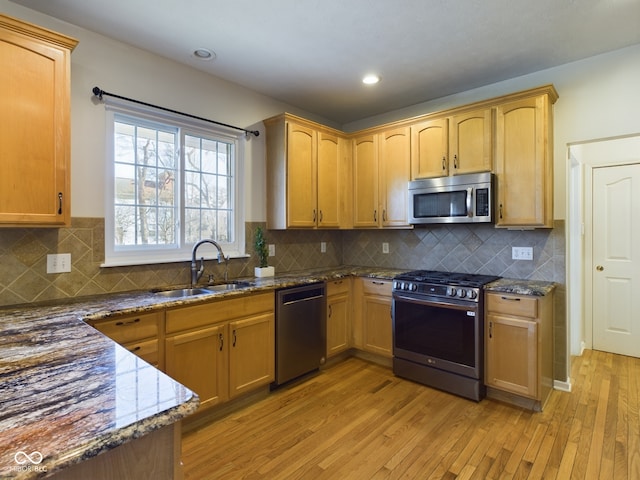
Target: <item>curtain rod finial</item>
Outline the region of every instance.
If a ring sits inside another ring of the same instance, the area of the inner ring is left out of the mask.
[[[92,89],[92,93],[96,96],[98,96],[102,101],[102,98],[103,90],[96,86]]]

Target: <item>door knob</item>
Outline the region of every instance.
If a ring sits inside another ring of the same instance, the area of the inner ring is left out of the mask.
[[[597,265],[596,268],[597,271],[603,271],[604,269],[605,268],[601,265]]]

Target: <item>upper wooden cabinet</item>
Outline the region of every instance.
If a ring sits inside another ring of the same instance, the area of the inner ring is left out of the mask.
[[[359,136],[353,139],[353,145],[354,203],[353,226],[367,228],[408,227],[407,210],[407,186],[410,176],[410,127],[401,127],[377,133]]]
[[[411,179],[414,179],[444,176],[448,175],[448,118],[437,118],[421,122],[411,126]]]
[[[553,141],[552,106],[558,98],[553,87],[547,87],[530,96],[501,103],[496,106],[496,142],[494,171],[496,175],[497,204],[496,219],[496,226],[518,228],[553,227]]]
[[[63,226],[70,224],[70,53],[78,42],[74,39],[0,14],[0,156],[3,170],[0,176],[0,226]]]
[[[436,118],[417,123],[411,126],[412,145],[411,150],[411,179],[427,178],[487,171],[491,171],[492,165],[492,126],[491,107],[466,112],[462,112],[448,117]]]
[[[347,140],[337,132],[288,114],[284,114],[264,121],[267,131],[267,228],[272,229],[301,228],[345,228],[350,226],[350,202],[347,198],[350,194],[350,166]]]

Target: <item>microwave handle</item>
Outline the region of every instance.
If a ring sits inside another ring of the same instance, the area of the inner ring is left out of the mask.
[[[473,188],[469,187],[468,189],[467,187],[466,204],[466,209],[468,218],[469,217],[473,217],[472,205],[473,205],[472,199],[473,195]]]

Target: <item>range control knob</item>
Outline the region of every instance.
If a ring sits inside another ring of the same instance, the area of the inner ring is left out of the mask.
[[[448,287],[447,290],[447,295],[452,296],[452,297],[456,296],[456,289],[452,287]]]
[[[464,298],[466,295],[466,291],[463,289],[461,288],[457,290],[457,296],[461,297],[459,298]]]
[[[416,284],[410,284],[410,290],[413,291],[417,291],[418,288]]]
[[[478,295],[476,291],[472,289],[470,290],[469,290],[467,295],[470,299],[474,299],[477,298]]]

